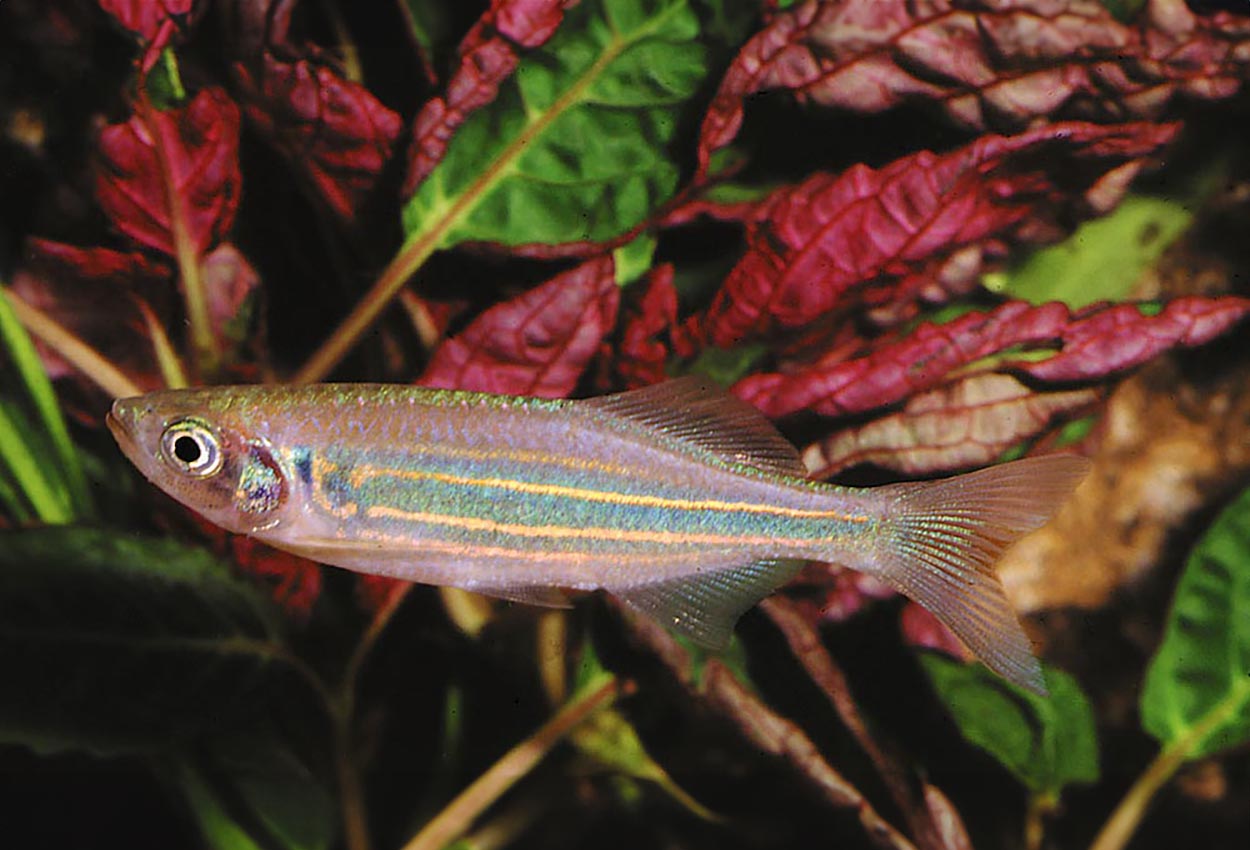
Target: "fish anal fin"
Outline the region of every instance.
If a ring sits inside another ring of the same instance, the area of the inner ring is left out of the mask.
[[[548,586],[530,585],[482,586],[475,585],[466,589],[481,595],[538,607],[567,609],[573,607],[567,594],[559,588]]]
[[[807,471],[796,449],[758,409],[726,392],[708,380],[692,375],[635,390],[583,400],[577,403],[598,413],[631,421],[659,433],[709,452],[727,462],[749,466],[769,473],[806,478]]]
[[[633,608],[700,645],[713,649],[722,649],[729,643],[735,624],[742,614],[796,574],[803,562],[791,560],[764,559],[723,569],[630,587],[606,587],[608,591]]]

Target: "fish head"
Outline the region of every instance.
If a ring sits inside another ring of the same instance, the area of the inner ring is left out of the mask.
[[[288,518],[291,478],[264,434],[263,423],[249,422],[244,411],[218,401],[211,391],[160,391],[143,396],[116,400],[105,420],[125,455],[149,481],[169,495],[220,527],[235,533],[252,534],[274,528]]]

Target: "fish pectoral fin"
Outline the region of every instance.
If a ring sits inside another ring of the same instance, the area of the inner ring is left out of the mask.
[[[795,575],[803,564],[801,560],[763,559],[727,568],[648,584],[626,587],[605,587],[608,591],[630,606],[698,644],[713,649],[722,649],[729,643],[735,624],[742,614]]]
[[[522,585],[508,586],[474,586],[464,588],[481,595],[539,607],[568,609],[573,606],[565,592],[559,588],[548,586]]]

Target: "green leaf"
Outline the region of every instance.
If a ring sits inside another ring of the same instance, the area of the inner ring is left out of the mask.
[[[702,375],[723,387],[729,387],[754,369],[759,362],[769,354],[769,346],[764,343],[745,343],[732,348],[722,349],[709,346],[703,349],[688,367],[687,371],[692,374]]]
[[[1072,783],[1096,782],[1099,773],[1097,741],[1092,712],[1087,699],[1074,679],[1060,670],[1043,666],[1044,678],[1051,695],[1045,698],[1010,684],[979,664],[966,664],[936,653],[923,653],[920,659],[930,682],[969,743],[989,752],[1037,796],[1057,798],[1063,788]]]
[[[629,720],[617,708],[606,708],[593,714],[570,732],[569,739],[580,752],[601,767],[611,770],[620,775],[655,783],[676,801],[697,816],[706,820],[718,820],[717,816],[683,790],[651,756]],[[612,674],[603,667],[591,643],[586,642],[575,675],[574,693],[579,692]]]
[[[759,3],[744,3],[739,0],[693,0],[693,6],[698,10],[702,23],[703,41],[713,43],[719,48],[716,52],[726,63],[737,53],[743,42],[762,25]]]
[[[3,463],[0,463],[0,505],[8,516],[20,524],[26,524],[32,519],[31,515],[27,509],[25,500],[18,491],[16,484],[11,478]],[[4,441],[4,436],[0,434],[0,442]]]
[[[38,422],[49,438],[53,454],[46,460],[55,465],[55,473],[46,468],[45,474],[54,474],[68,491],[70,513],[63,519],[53,519],[40,516],[47,522],[68,521],[74,518],[89,518],[95,514],[78,454],[71,440],[53,388],[45,372],[35,347],[14,313],[5,290],[0,287],[0,338],[33,409]],[[0,443],[13,438],[11,434],[6,433],[0,437]],[[9,443],[12,450],[18,443]]]
[[[238,715],[253,714],[284,666],[274,662],[290,658],[279,636],[277,609],[259,589],[232,576],[227,567],[205,551],[171,541],[80,527],[42,528],[0,534],[0,678],[6,695],[0,702],[0,741],[24,744],[38,751],[82,749],[101,754],[161,748],[195,734],[229,725]]]
[[[1144,728],[1167,748],[1182,747],[1190,758],[1201,758],[1250,740],[1250,489],[1246,490],[1223,511],[1190,554],[1177,588],[1161,646],[1148,670],[1141,700],[1141,712]]]
[[[555,36],[542,48],[523,54],[515,73],[501,84],[496,100],[471,115],[455,134],[443,159],[411,197],[404,210],[404,226],[410,240],[431,240],[442,249],[469,240],[508,244],[601,241],[620,235],[645,219],[675,191],[679,170],[665,151],[676,130],[684,104],[701,85],[707,73],[698,17],[684,0],[589,0],[570,9]]]
[[[51,477],[54,467],[48,452],[42,449],[37,434],[16,405],[0,398],[0,471],[8,483],[6,490],[12,493],[17,516],[23,513],[32,514],[46,524],[62,524],[74,519],[68,493],[59,480]]]
[[[272,735],[251,734],[214,738],[204,750],[205,754],[178,759],[175,774],[209,847],[236,850],[274,850],[323,850],[333,845],[339,835],[335,800],[323,784],[286,746]]]
[[[991,290],[1035,303],[1059,300],[1076,309],[1100,301],[1121,300],[1129,296],[1142,273],[1186,230],[1193,218],[1192,212],[1181,201],[1139,195],[1128,197],[1109,215],[1083,223],[1067,240],[1035,252],[1013,270],[985,275],[984,284]]]
[[[612,252],[616,279],[617,286],[624,287],[640,279],[651,269],[658,240],[652,235],[645,233],[625,244]]]
[[[165,48],[161,53],[161,61],[154,65],[144,82],[145,92],[152,101],[154,106],[161,111],[177,108],[187,100],[187,93],[183,85],[176,55],[172,48]]]

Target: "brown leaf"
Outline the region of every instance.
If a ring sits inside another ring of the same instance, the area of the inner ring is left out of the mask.
[[[930,811],[918,798],[910,781],[911,771],[892,751],[879,745],[870,732],[868,724],[861,715],[842,670],[826,649],[814,624],[804,616],[796,605],[783,595],[775,595],[761,602],[761,608],[783,635],[791,651],[811,680],[824,694],[844,724],[873,763],[881,780],[889,790],[896,804],[907,818],[910,830],[920,848],[937,848],[948,846],[938,837],[943,834],[942,824],[935,823]]]
[[[939,846],[948,850],[973,850],[973,845],[957,809],[947,796],[935,786],[927,782],[924,785],[924,798],[933,823],[936,824]]]
[[[1099,388],[1086,388],[1037,392],[1010,375],[990,373],[971,376],[909,398],[902,410],[832,434],[806,447],[802,457],[814,477],[825,479],[847,468],[867,463],[909,475],[976,467],[994,463],[1004,452],[1093,407],[1103,394]]]

